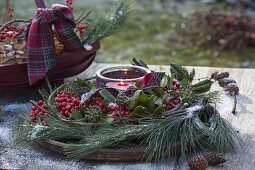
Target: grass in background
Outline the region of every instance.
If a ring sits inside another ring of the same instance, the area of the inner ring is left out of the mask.
[[[191,12],[198,11],[207,11],[211,6],[202,3],[189,1],[185,4],[172,3],[164,8],[155,0],[140,0],[134,2],[133,9],[133,13],[125,27],[121,32],[101,42],[102,47],[98,53],[96,59],[97,62],[130,63],[131,59],[134,57],[144,60],[147,64],[168,64],[173,61],[185,65],[209,66],[226,67],[242,67],[244,62],[250,62],[252,67],[254,67],[255,56],[254,58],[255,50],[250,48],[244,48],[240,50],[223,50],[216,59],[213,55],[217,48],[212,46],[207,48],[203,47],[198,47],[188,40],[188,38],[179,35],[180,29],[189,29],[189,24],[183,25],[185,21],[185,17],[189,16]],[[74,0],[74,10],[77,15],[80,11],[84,10],[86,11],[91,10],[93,11],[92,15],[105,15],[110,13],[116,3],[116,0],[95,0],[91,1],[87,0]],[[14,4],[15,13],[18,18],[28,18],[34,15],[37,8],[32,0],[21,1],[13,0],[10,3]],[[45,1],[49,7],[51,3],[62,3],[62,0],[45,0]],[[216,6],[223,9],[226,8],[223,4],[217,4]],[[2,6],[0,3],[1,15],[3,12]]]

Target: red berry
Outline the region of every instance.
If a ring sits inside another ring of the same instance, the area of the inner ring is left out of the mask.
[[[44,101],[42,100],[40,100],[36,103],[40,106],[42,106],[44,103]]]
[[[67,105],[67,103],[66,102],[62,102],[61,106],[64,107],[68,106]]]
[[[37,108],[36,106],[32,106],[32,110],[34,111],[38,109]]]
[[[30,116],[30,120],[33,122],[35,122],[37,120],[35,116]]]

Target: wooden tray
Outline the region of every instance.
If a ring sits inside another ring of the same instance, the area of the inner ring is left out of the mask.
[[[56,66],[49,71],[47,75],[50,81],[54,81],[61,80],[68,77],[74,76],[82,72],[88,68],[91,64],[95,58],[96,52],[100,47],[100,43],[98,42],[92,45],[93,48],[90,50],[85,50],[84,48],[71,52],[67,52],[63,54],[56,57]],[[27,70],[27,63],[22,63],[24,64],[8,65],[4,65],[0,66],[0,88],[10,88],[27,87],[29,86],[29,82]]]
[[[83,158],[83,160],[107,162],[136,162],[144,160],[142,156],[144,152],[144,148],[130,148],[128,149],[101,149],[98,151],[94,153],[88,155]],[[47,140],[43,141],[40,141],[39,144],[43,147],[56,153],[63,154],[61,155],[66,155],[63,148],[64,147],[64,143],[54,140]],[[178,143],[174,149],[173,150],[173,154],[174,152],[176,156],[177,155],[181,153],[180,145]]]

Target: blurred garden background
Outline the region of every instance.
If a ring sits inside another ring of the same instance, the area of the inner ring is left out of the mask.
[[[122,31],[106,39],[101,42],[101,48],[96,58],[96,62],[109,63],[130,63],[131,59],[134,57],[144,60],[147,64],[155,64],[164,65],[173,62],[177,62],[183,65],[210,66],[221,67],[236,67],[255,68],[255,0],[163,0],[133,0],[131,7],[132,12],[128,21]],[[36,14],[36,6],[33,0],[0,0],[0,24],[8,19],[8,7],[14,8],[14,17],[28,19]],[[73,0],[73,7],[76,16],[82,11],[93,11],[90,15],[91,19],[100,15],[109,16],[118,2],[115,0]],[[54,3],[66,3],[62,0],[45,0],[47,7]]]

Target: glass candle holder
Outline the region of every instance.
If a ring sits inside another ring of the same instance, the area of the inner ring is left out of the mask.
[[[143,67],[135,66],[110,66],[101,69],[97,71],[96,76],[97,74],[96,80],[97,84],[97,88],[110,87],[115,88],[121,90],[127,90],[129,86],[134,86],[137,81],[144,77],[144,75],[151,72],[150,70]]]

